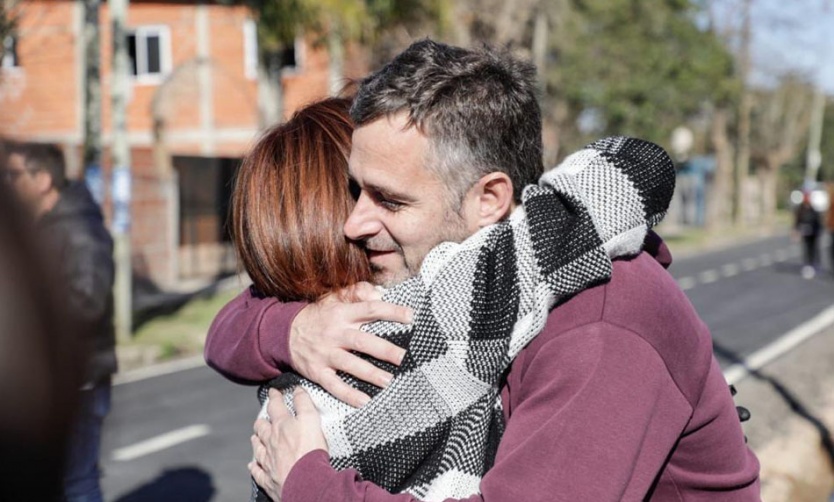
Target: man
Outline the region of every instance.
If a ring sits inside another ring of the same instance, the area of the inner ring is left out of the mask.
[[[102,422],[110,407],[110,379],[117,368],[114,330],[112,322],[114,266],[112,258],[112,240],[105,227],[101,212],[83,182],[67,182],[63,154],[56,146],[13,143],[5,147],[6,163],[4,178],[25,205],[35,222],[47,262],[58,285],[72,326],[66,326],[65,333],[78,333],[83,336],[82,344],[86,357],[84,380],[80,392],[78,413],[75,419],[64,481],[64,499],[70,501],[101,501],[102,497],[99,482],[98,461]]]
[[[553,310],[540,334],[516,356],[500,387],[506,426],[491,468],[481,479],[480,493],[466,500],[758,500],[758,462],[745,445],[732,400],[712,352],[708,331],[663,267],[669,256],[662,249],[615,263],[610,282],[584,291]],[[520,201],[521,188],[536,181],[541,172],[541,120],[533,86],[533,69],[505,54],[488,51],[471,51],[426,41],[416,43],[362,83],[351,113],[356,124],[349,164],[351,175],[362,190],[344,229],[347,237],[363,244],[380,284],[393,285],[417,273],[428,251],[441,241],[461,241],[481,228],[506,218]],[[350,348],[396,363],[402,354],[355,331],[361,323],[378,318],[408,317],[400,311],[373,312],[383,307],[369,295],[364,303],[342,305],[332,298],[314,305],[283,305],[245,293],[221,312],[212,328],[206,351],[208,363],[241,380],[269,377],[288,365],[352,403],[361,404],[366,398],[327,381],[339,369],[384,386],[388,375],[370,370],[344,351]],[[272,423],[257,421],[253,445],[256,461],[249,466],[255,480],[274,498],[288,502],[310,500],[414,500],[407,494],[393,495],[359,477],[355,471],[332,469],[316,411],[304,393],[296,395],[296,417],[291,417],[280,399],[270,400]]]

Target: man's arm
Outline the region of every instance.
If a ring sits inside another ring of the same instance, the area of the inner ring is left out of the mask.
[[[279,375],[282,371],[291,367],[291,358],[289,350],[289,333],[292,322],[298,313],[307,304],[300,302],[281,303],[277,299],[256,294],[252,287],[248,287],[220,310],[210,326],[205,344],[204,353],[207,364],[231,380],[241,383],[251,383],[265,381]]]
[[[398,365],[405,351],[387,341],[360,330],[362,324],[376,320],[410,323],[412,314],[409,308],[380,301],[378,292],[369,284],[363,283],[342,294],[332,294],[313,304],[298,302],[282,303],[273,298],[261,297],[250,287],[221,309],[209,330],[204,353],[207,363],[226,377],[242,383],[251,383],[270,379],[291,367],[303,376],[317,383],[337,398],[354,406],[360,406],[368,401],[368,396],[348,385],[338,377],[337,370],[384,388],[390,381],[391,375],[357,356],[356,352]]]
[[[112,254],[112,240],[102,227],[100,235],[94,235],[90,230],[69,232],[69,251],[66,255],[66,262],[60,265],[63,270],[65,284],[68,289],[65,298],[69,305],[68,311],[74,319],[82,323],[97,322],[105,315],[112,290],[115,272]]]

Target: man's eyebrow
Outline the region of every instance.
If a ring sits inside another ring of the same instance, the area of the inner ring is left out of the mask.
[[[373,184],[367,184],[361,187],[367,191],[377,194],[385,198],[397,200],[403,202],[412,202],[416,200],[412,195],[389,188]]]

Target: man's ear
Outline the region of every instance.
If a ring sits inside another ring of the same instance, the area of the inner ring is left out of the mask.
[[[492,172],[482,177],[476,185],[477,195],[477,220],[479,227],[484,227],[502,220],[508,216],[514,207],[513,189],[513,185],[511,180],[507,174],[500,172]]]
[[[52,177],[50,173],[44,170],[38,170],[33,173],[34,183],[39,193],[44,194],[50,191],[53,185],[52,181]]]

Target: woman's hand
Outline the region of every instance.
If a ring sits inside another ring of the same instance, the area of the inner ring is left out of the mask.
[[[254,433],[251,439],[254,460],[248,466],[250,473],[257,484],[275,501],[279,501],[282,489],[287,476],[297,461],[309,452],[320,449],[327,451],[327,444],[321,429],[320,415],[316,409],[309,395],[300,387],[296,387],[293,396],[293,402],[296,412],[294,417],[285,404],[281,394],[274,389],[270,389],[267,410],[270,421],[259,417],[254,424]]]

